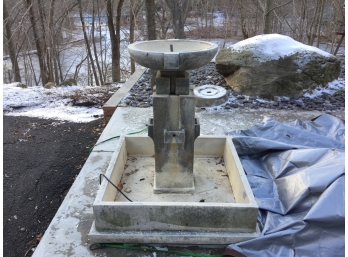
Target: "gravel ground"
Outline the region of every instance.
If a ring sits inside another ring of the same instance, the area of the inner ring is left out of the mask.
[[[194,86],[209,85],[221,86],[227,90],[228,97],[228,101],[221,106],[211,107],[209,108],[216,110],[221,109],[225,110],[232,109],[241,109],[245,108],[256,109],[260,109],[299,110],[310,111],[314,110],[323,111],[345,111],[345,96],[344,91],[337,91],[336,86],[338,85],[343,83],[345,78],[345,66],[344,55],[337,56],[341,61],[341,74],[337,81],[336,85],[332,85],[332,93],[323,92],[318,94],[318,96],[313,98],[296,95],[291,97],[277,96],[272,99],[261,98],[257,96],[242,95],[232,90],[226,83],[222,75],[221,75],[216,71],[214,63],[210,63],[198,69],[190,71],[190,84],[194,85]],[[152,92],[149,83],[149,70],[147,70],[130,91],[122,100],[119,106],[140,107],[144,107],[144,108],[152,106]]]

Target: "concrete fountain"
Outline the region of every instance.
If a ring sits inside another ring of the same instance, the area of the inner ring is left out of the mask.
[[[148,137],[134,136],[126,136],[121,139],[119,146],[115,152],[105,175],[109,180],[103,180],[93,205],[95,220],[89,234],[90,241],[97,242],[203,245],[221,246],[253,238],[260,234],[256,224],[258,208],[230,137],[214,137],[200,136],[200,124],[195,115],[195,98],[189,83],[189,70],[198,68],[208,63],[217,52],[217,45],[209,42],[188,40],[156,40],[133,43],[127,47],[131,57],[142,66],[157,70],[156,85],[153,95],[153,116],[148,123]],[[128,201],[110,182],[119,187],[132,202]]]

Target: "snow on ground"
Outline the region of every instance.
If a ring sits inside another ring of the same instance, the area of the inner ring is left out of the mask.
[[[342,78],[338,78],[338,79],[331,82],[324,88],[318,87],[310,92],[305,93],[303,96],[305,97],[314,98],[319,96],[323,93],[327,93],[327,94],[331,95],[340,90],[345,90],[345,82]]]
[[[63,120],[75,122],[89,122],[98,118],[103,114],[102,108],[100,107],[74,106],[74,102],[87,102],[91,100],[95,101],[99,95],[100,98],[103,94],[107,94],[108,99],[122,84],[116,84],[106,87],[94,87],[72,86],[54,88],[50,89],[46,89],[42,87],[38,87],[24,88],[18,87],[18,83],[3,84],[3,109],[6,115],[15,116],[24,116]]]

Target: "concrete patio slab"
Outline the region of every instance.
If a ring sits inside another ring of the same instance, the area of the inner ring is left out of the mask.
[[[90,243],[86,237],[91,228],[94,219],[93,214],[92,206],[99,188],[99,174],[104,174],[110,163],[113,153],[119,145],[119,139],[117,138],[101,144],[94,148],[63,202],[45,233],[40,243],[34,253],[33,257],[46,256],[115,256],[115,249],[103,249],[93,252],[89,250]],[[247,129],[260,122],[265,118],[270,117],[281,122],[288,122],[296,119],[300,119],[305,122],[310,120],[322,114],[322,112],[316,111],[307,112],[295,111],[253,110],[237,110],[210,112],[200,109],[196,109],[196,115],[199,119],[201,124],[201,135],[224,135],[228,132],[235,129]],[[98,142],[105,140],[111,137],[119,135],[123,136],[128,133],[142,129],[152,115],[152,108],[117,108],[117,109],[104,130]],[[117,250],[117,256],[129,256],[129,250]],[[344,112],[332,112],[336,117],[344,119]],[[144,131],[139,135],[146,135],[148,131]],[[145,252],[143,256],[149,256]]]

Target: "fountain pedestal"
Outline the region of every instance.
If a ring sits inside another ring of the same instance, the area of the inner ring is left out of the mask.
[[[153,123],[149,125],[149,136],[154,140],[155,156],[155,168],[154,193],[194,193],[193,165],[194,153],[194,141],[199,135],[199,125],[194,115],[195,103],[195,99],[192,92],[188,95],[160,95],[154,92],[153,97]]]
[[[199,135],[200,128],[198,122],[195,118],[195,98],[193,93],[189,89],[189,73],[186,71],[158,71],[156,78],[156,92],[153,93],[153,118],[150,122],[148,135],[153,139],[155,150],[155,164],[154,193],[194,193],[193,163],[194,159],[194,141]]]

